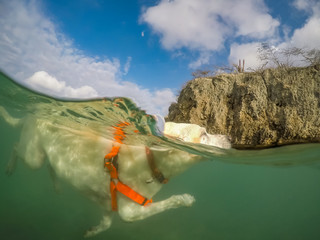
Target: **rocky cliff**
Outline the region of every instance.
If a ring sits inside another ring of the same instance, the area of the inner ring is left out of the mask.
[[[232,74],[223,74],[208,78],[197,78],[187,83],[180,93],[177,102],[170,105],[167,121],[193,123],[205,127],[210,134],[225,134],[231,136],[233,147],[238,148],[260,148],[276,146],[287,144],[311,142],[320,142],[320,65],[303,68],[272,69],[256,72]]]

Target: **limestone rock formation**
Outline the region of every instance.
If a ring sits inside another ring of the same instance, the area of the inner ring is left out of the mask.
[[[167,121],[193,123],[205,127],[210,134],[225,134],[231,136],[233,147],[238,148],[260,148],[276,146],[287,144],[311,142],[320,142],[320,65],[303,68],[269,69],[257,72],[230,74],[223,74],[208,78],[197,78],[187,83],[181,92],[177,102],[170,105]]]

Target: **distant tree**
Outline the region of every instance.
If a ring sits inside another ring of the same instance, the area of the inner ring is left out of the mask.
[[[298,48],[291,48],[290,50],[289,48],[289,53],[298,55],[302,56],[303,60],[304,61],[309,65],[316,65],[320,64],[320,50],[318,49],[310,49],[310,50]]]
[[[191,73],[191,74],[194,78],[207,77],[212,76],[212,71],[208,70],[196,70],[196,71]]]
[[[257,50],[258,58],[262,64],[256,68],[246,68],[251,71],[258,72],[263,71],[268,68],[279,68],[287,71],[290,67],[307,66],[320,65],[320,49],[312,49],[292,47],[282,48],[282,49],[272,46],[268,43],[261,43]],[[230,66],[214,66],[212,70],[202,70],[198,69],[190,74],[195,78],[206,77],[212,77],[218,75],[222,73],[243,73],[245,70],[245,61],[243,58],[242,63],[240,59],[238,64],[233,64]]]
[[[312,49],[292,47],[285,48],[281,49],[271,46],[267,43],[262,43],[258,49],[258,57],[261,62],[263,67],[269,67],[288,68],[296,66],[307,65],[315,65],[320,64],[320,49]],[[298,63],[300,62],[305,62],[305,64]]]

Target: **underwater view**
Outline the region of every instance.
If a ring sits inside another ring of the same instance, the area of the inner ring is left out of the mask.
[[[268,240],[272,239],[291,240],[297,239],[312,240],[320,240],[320,144],[301,144],[261,150],[246,150],[224,149],[199,144],[187,143],[162,136],[155,119],[139,108],[126,96],[115,98],[103,98],[86,100],[58,99],[38,93],[18,84],[4,74],[0,72],[0,183],[1,187],[0,220],[1,239],[53,239],[82,239],[86,230],[99,223],[103,212],[98,206],[68,182],[61,179],[53,181],[48,160],[39,169],[33,170],[19,158],[16,163],[11,161],[16,145],[19,141],[22,127],[14,122],[8,123],[8,114],[14,119],[20,119],[20,124],[29,124],[24,118],[31,115],[33,119],[42,119],[62,128],[70,128],[75,131],[87,131],[110,140],[113,140],[112,127],[121,122],[127,122],[139,132],[129,131],[123,144],[138,146],[150,146],[155,145],[170,149],[177,149],[200,156],[202,161],[181,174],[171,179],[153,198],[154,203],[174,195],[188,193],[195,197],[196,201],[190,208],[183,207],[166,211],[142,220],[131,223],[123,222],[115,212],[112,225],[108,230],[96,235],[91,239],[164,239],[169,240],[190,239],[246,240],[251,239]]]

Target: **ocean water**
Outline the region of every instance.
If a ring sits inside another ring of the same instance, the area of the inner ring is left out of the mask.
[[[116,214],[113,219],[113,224],[110,229],[91,239],[164,239],[168,240],[185,239],[250,240],[248,239],[272,240],[316,240],[320,239],[320,144],[307,144],[260,150],[223,150],[196,144],[188,144],[167,139],[158,135],[155,121],[127,98],[103,99],[95,99],[88,101],[72,101],[65,99],[56,99],[37,93],[17,84],[5,75],[0,72],[0,106],[16,118],[22,118],[29,114],[52,121],[57,124],[78,129],[87,129],[111,139],[112,133],[105,130],[120,121],[129,121],[139,129],[142,135],[128,135],[127,144],[151,144],[155,142],[165,147],[176,148],[199,155],[208,160],[194,166],[182,174],[170,180],[154,198],[154,201],[165,199],[174,194],[190,193],[197,199],[193,207],[173,209],[135,223],[124,223]],[[10,159],[14,146],[19,140],[20,128],[13,128],[0,116],[0,187],[1,191],[0,206],[0,239],[81,239],[86,230],[100,221],[101,215],[100,208],[75,189],[68,183],[59,180],[60,191],[56,192],[46,163],[40,170],[32,170],[19,160],[12,175],[8,176],[6,172],[7,164]]]

